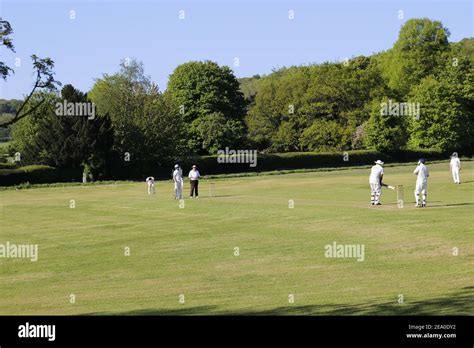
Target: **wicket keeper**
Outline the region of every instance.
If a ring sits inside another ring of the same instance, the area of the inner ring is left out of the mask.
[[[148,186],[148,195],[155,194],[155,181],[154,177],[150,177],[152,176],[146,178],[146,182]]]

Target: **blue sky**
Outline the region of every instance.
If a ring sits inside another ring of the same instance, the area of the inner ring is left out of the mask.
[[[147,0],[112,0],[108,1],[88,0],[77,1],[43,0],[0,0],[0,15],[13,25],[16,53],[1,51],[1,59],[16,70],[6,82],[0,81],[0,98],[20,98],[31,89],[33,73],[29,56],[34,53],[41,57],[50,56],[56,63],[56,78],[64,83],[69,83],[86,92],[102,74],[117,72],[121,58],[135,58],[143,62],[147,74],[164,90],[169,76],[178,64],[193,60],[212,60],[222,65],[229,65],[238,77],[266,74],[278,67],[341,60],[359,55],[368,55],[390,48],[396,40],[401,25],[410,18],[423,17],[439,20],[451,31],[450,42],[474,36],[473,0],[401,0],[391,1],[361,0],[329,0],[325,1],[309,0],[220,0],[155,1]],[[21,58],[21,66],[15,67],[15,58]],[[289,10],[294,10],[294,20],[289,19]],[[184,10],[185,20],[179,18],[180,10]],[[234,66],[235,57],[239,58],[240,66]],[[403,11],[403,19],[399,19],[399,10]],[[70,18],[71,11],[75,11],[75,19]]]

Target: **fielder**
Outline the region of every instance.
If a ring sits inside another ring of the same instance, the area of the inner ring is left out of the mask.
[[[427,181],[429,176],[429,172],[427,167],[425,164],[425,159],[421,158],[418,162],[418,166],[414,169],[414,174],[417,175],[416,187],[414,192],[416,201],[415,207],[426,207],[427,184]],[[420,192],[422,195],[422,200],[420,206]]]
[[[374,165],[371,169],[370,177],[369,178],[369,182],[371,190],[371,205],[381,205],[380,200],[382,184],[382,179],[384,174],[383,167],[384,162],[377,160]]]
[[[460,184],[460,177],[461,163],[457,153],[455,152],[454,152],[451,157],[450,166],[450,170],[452,174],[453,180],[455,184]]]
[[[155,194],[155,181],[154,177],[150,177],[152,176],[146,178],[146,182],[148,186],[148,195]]]
[[[174,168],[173,177],[175,192],[175,199],[179,199],[179,200],[183,199],[183,194],[182,196],[183,190],[183,181],[182,170],[178,164],[176,164]]]

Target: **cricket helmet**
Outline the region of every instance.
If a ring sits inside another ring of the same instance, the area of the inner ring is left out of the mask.
[[[418,162],[418,164],[425,164],[426,160],[424,158],[420,158]]]

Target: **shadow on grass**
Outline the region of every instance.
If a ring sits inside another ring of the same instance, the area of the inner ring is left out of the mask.
[[[470,205],[474,205],[474,203],[459,203],[457,204],[447,204],[444,206],[459,206]]]
[[[264,316],[305,315],[320,315],[335,316],[358,315],[416,315],[474,315],[474,286],[468,286],[455,293],[448,297],[443,297],[411,302],[408,296],[405,299],[405,303],[399,304],[395,295],[392,302],[380,303],[346,304],[326,304],[299,306],[295,305],[278,307],[266,310],[255,310],[247,309],[232,311],[224,310],[219,310],[218,306],[208,306],[186,307],[175,309],[147,309],[124,312],[112,313],[108,312],[98,313],[89,313],[85,315],[121,315],[144,316],[148,315],[165,316],[196,315],[211,315]]]

